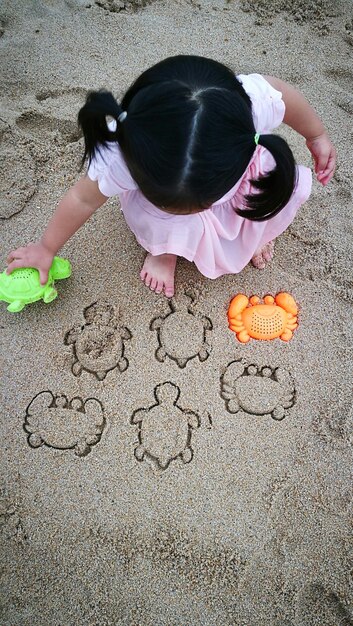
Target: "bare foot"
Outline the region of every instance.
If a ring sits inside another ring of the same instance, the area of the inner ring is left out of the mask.
[[[264,269],[267,263],[273,259],[274,253],[274,241],[269,241],[271,242],[266,243],[263,247],[258,250],[252,258],[251,261],[254,267],[258,269]]]
[[[164,254],[153,257],[149,252],[146,256],[142,269],[140,273],[140,277],[146,286],[159,295],[164,289],[165,296],[170,297],[174,296],[174,276],[177,256],[172,254]]]

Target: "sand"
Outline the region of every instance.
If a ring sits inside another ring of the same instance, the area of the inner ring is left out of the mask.
[[[144,254],[127,227],[114,199],[96,213],[60,252],[72,262],[72,278],[58,283],[59,297],[52,304],[37,303],[13,315],[1,304],[2,379],[1,428],[1,626],[176,626],[346,626],[353,624],[352,551],[352,453],[353,431],[352,392],[352,86],[353,12],[351,2],[180,0],[128,2],[117,0],[4,0],[0,6],[2,80],[0,120],[1,256],[5,265],[6,252],[39,237],[59,198],[77,178],[82,147],[75,119],[88,89],[106,87],[119,96],[142,70],[166,56],[179,53],[197,53],[223,61],[239,73],[256,72],[278,76],[300,88],[321,115],[340,154],[336,176],[325,190],[315,181],[312,196],[289,229],[277,240],[275,257],[263,272],[249,266],[240,274],[211,281],[201,276],[194,266],[183,260],[178,264],[176,297],[172,303],[148,291],[138,279]],[[253,341],[241,346],[227,326],[226,310],[235,292],[262,295],[282,290],[291,292],[300,306],[299,327],[290,343]],[[300,163],[312,163],[303,139],[287,128],[281,128]]]

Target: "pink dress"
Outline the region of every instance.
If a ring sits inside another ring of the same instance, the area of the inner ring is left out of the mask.
[[[250,180],[266,173],[274,168],[274,158],[263,146],[258,146],[243,176],[228,192],[208,209],[196,214],[188,215],[171,215],[158,208],[144,197],[128,170],[118,144],[113,141],[93,159],[88,170],[88,175],[91,180],[97,181],[101,193],[108,197],[118,195],[126,222],[143,248],[153,255],[169,253],[183,257],[195,264],[201,273],[210,278],[216,278],[225,274],[240,272],[248,263],[256,251],[262,246],[282,233],[293,220],[299,207],[307,200],[310,194],[312,178],[310,168],[298,165],[298,183],[288,203],[275,217],[263,222],[254,222],[235,214],[234,208],[245,208],[243,199],[250,191]],[[237,76],[251,99],[256,132],[263,134],[269,133],[283,121],[285,106],[280,92],[276,90],[259,74]]]

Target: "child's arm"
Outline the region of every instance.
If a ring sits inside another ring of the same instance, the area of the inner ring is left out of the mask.
[[[57,252],[67,241],[107,199],[99,190],[97,182],[91,181],[87,176],[77,182],[65,195],[59,203],[39,242],[11,251],[7,259],[8,265],[6,272],[10,274],[14,269],[24,267],[35,267],[40,271],[40,284],[45,284],[53,258]]]
[[[336,151],[328,136],[321,120],[302,94],[289,84],[277,78],[270,76],[263,77],[276,89],[282,93],[282,97],[285,104],[285,111],[284,122],[303,136],[306,140],[306,144],[314,159],[316,172],[318,181],[325,185],[330,181],[335,171],[336,159]]]

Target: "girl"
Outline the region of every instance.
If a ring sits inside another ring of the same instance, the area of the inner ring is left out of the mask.
[[[312,174],[308,168],[296,165],[290,148],[282,138],[270,132],[283,121],[302,135],[314,159],[317,179],[325,186],[332,177],[335,167],[335,150],[319,118],[300,93],[280,79],[256,74],[236,76],[222,64],[202,57],[181,55],[166,59],[144,72],[128,90],[120,106],[109,92],[91,92],[78,117],[85,138],[85,152],[89,165],[87,174],[72,187],[60,202],[40,241],[9,253],[7,273],[18,267],[35,267],[39,269],[41,284],[45,283],[53,257],[63,245],[110,196],[118,195],[126,221],[147,254],[140,275],[145,285],[157,293],[163,291],[168,298],[174,294],[174,275],[177,255],[193,262],[206,277],[213,278],[229,273],[238,273],[251,259],[256,268],[263,268],[273,255],[273,239],[288,227],[300,206],[309,198]]]

